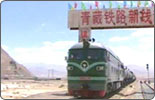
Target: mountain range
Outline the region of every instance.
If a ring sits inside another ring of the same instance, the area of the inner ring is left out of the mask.
[[[27,64],[23,64],[28,67],[26,68],[32,73],[38,77],[42,77],[47,78],[47,77],[52,78],[56,78],[60,77],[65,78],[67,75],[67,71],[65,66],[61,65],[48,64],[38,63],[31,63]]]
[[[39,63],[29,63],[22,65],[18,63],[12,58],[1,48],[1,77],[9,76],[10,77],[20,76],[27,77],[33,77],[35,76],[45,78],[54,78],[61,77],[66,78],[67,76],[67,72],[66,68],[67,64],[66,66],[60,65],[49,64]],[[127,65],[127,68],[131,70],[136,76],[136,77],[141,78],[146,78],[147,76],[147,72],[146,67],[135,65]],[[154,78],[154,70],[151,70],[150,68],[149,72],[149,76],[152,78]]]
[[[3,49],[1,47],[1,78],[31,78],[35,76],[28,70],[27,69],[26,67],[21,64],[17,63],[14,59],[10,57],[8,53]]]
[[[39,77],[48,77],[48,70],[53,70],[54,77],[67,77],[67,73],[66,66],[60,65],[46,64],[40,63],[42,64],[32,63],[34,64],[30,63],[32,64],[28,63],[30,64],[25,64],[26,67],[27,65],[27,69],[28,69],[35,75]],[[127,68],[133,72],[136,76],[138,78],[145,77],[146,79],[147,75],[147,71],[145,67],[136,65],[127,65]],[[154,72],[155,71],[151,70],[149,72],[150,75],[149,75],[152,79],[154,76]],[[50,78],[51,76],[52,78],[52,71],[51,72]]]
[[[128,69],[130,69],[132,72],[133,70],[133,72],[136,76],[138,78],[147,78],[148,76],[147,77],[148,73],[148,70],[147,72],[146,67],[142,66],[134,65],[127,65]],[[154,70],[150,69],[149,70],[149,76],[150,78],[154,78]]]

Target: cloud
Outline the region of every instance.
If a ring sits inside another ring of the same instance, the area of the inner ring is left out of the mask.
[[[116,47],[111,47],[112,50],[115,51],[115,52],[119,57],[122,62],[126,65],[133,64],[142,66],[148,63],[150,64],[153,69],[154,65],[154,53],[153,51],[151,52],[146,51],[141,48],[133,48],[126,46],[118,46]],[[140,50],[141,49],[143,50]]]
[[[91,4],[95,4],[95,1],[81,1],[84,3]]]
[[[133,37],[139,37],[152,36],[154,35],[154,28],[146,28],[144,29],[138,29],[130,35]]]
[[[135,39],[139,42],[138,43],[137,48],[140,48],[142,50],[148,50],[148,52],[152,50],[154,50],[154,28],[147,28],[149,29],[145,28],[147,29],[139,29],[131,34],[130,38]]]
[[[81,1],[84,3],[90,5],[94,5],[95,7],[95,1]],[[103,4],[103,2],[99,1],[98,0],[99,6],[102,6]]]
[[[117,1],[115,2],[122,3],[123,3],[123,1]]]
[[[116,36],[118,37],[113,37],[108,40],[111,42],[117,42],[124,41],[130,39],[127,37],[120,37]]]
[[[140,38],[138,42],[141,43],[138,45],[143,45],[143,47],[149,46],[152,47],[154,46],[154,38],[152,37],[142,37],[144,38]]]
[[[19,62],[24,64],[29,63],[40,63],[51,64],[62,65],[66,65],[66,61],[64,60],[65,56],[67,56],[68,49],[74,44],[77,42],[73,41],[63,41],[53,42],[45,41],[42,46],[38,47],[26,48],[15,48],[13,51],[15,60],[17,60]]]
[[[134,64],[142,66],[145,66],[147,63],[150,64],[151,69],[154,69],[154,28],[147,28],[143,29],[138,29],[134,32],[132,33],[127,37],[113,37],[109,39],[110,42],[114,42],[118,45],[114,46],[111,45],[110,48],[118,55],[121,60],[125,65]],[[126,44],[125,41],[125,40],[129,40],[132,45],[123,45],[119,45],[120,42],[124,42]]]

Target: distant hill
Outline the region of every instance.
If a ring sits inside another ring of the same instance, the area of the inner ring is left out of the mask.
[[[132,71],[133,71],[133,73],[137,76],[135,77],[142,78],[147,78],[147,72],[146,67],[142,66],[134,65],[127,65],[128,68]],[[149,72],[149,74],[150,78],[154,78],[154,70],[150,69]]]
[[[47,78],[48,76],[48,70],[51,69],[49,70],[53,69],[54,71],[54,77],[66,77],[67,75],[67,73],[66,66],[58,65],[49,64],[37,63],[28,63],[30,64],[25,64],[28,70],[32,72],[30,73],[32,73],[38,77],[43,77]],[[145,67],[136,65],[127,65],[127,68],[134,72],[134,74],[135,74],[137,78],[146,78],[147,76],[147,71]],[[153,78],[154,76],[154,71],[150,69],[150,78]],[[52,76],[52,72],[50,76],[51,78]]]
[[[7,77],[10,78],[30,78],[34,76],[34,75],[30,73],[32,72],[30,72],[22,65],[18,63],[12,58],[10,57],[8,53],[1,48],[1,78]]]
[[[30,73],[33,73],[35,76],[40,77],[48,78],[48,74],[48,70],[50,70],[50,75],[49,77],[52,78],[52,71],[51,70],[53,70],[53,74],[54,78],[61,77],[61,78],[65,78],[67,74],[67,71],[65,66],[59,65],[48,64],[38,63],[31,63],[27,64],[24,65],[26,65],[28,70],[32,72]]]

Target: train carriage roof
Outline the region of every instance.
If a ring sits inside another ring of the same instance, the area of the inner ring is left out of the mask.
[[[89,48],[95,48],[106,49],[108,51],[119,60],[120,60],[118,56],[115,55],[113,51],[109,48],[104,46],[102,43],[97,43],[95,42],[91,43],[93,42],[89,42],[90,44]],[[81,43],[78,43],[72,46],[70,49],[78,49],[83,48],[83,42],[79,42]]]

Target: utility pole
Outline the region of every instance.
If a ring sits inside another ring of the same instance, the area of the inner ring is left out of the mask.
[[[48,69],[48,77],[47,82],[48,80],[48,84],[49,86],[50,76],[50,69]]]
[[[148,75],[148,83],[150,83],[149,78],[149,64],[146,64],[146,67]]]
[[[52,80],[54,77],[54,69],[52,69]]]
[[[50,70],[48,70],[48,80],[50,77]]]
[[[52,80],[54,77],[54,69],[48,69],[48,78],[49,80],[51,76]]]

